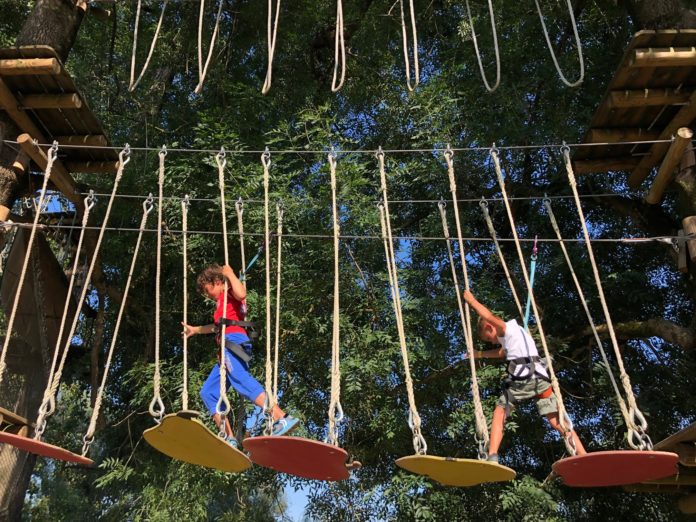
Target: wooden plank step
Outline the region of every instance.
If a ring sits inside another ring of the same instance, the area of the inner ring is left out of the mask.
[[[31,427],[35,427],[33,423],[30,424],[27,419],[16,414],[4,408],[0,407],[0,422],[6,424],[16,425],[23,426],[31,425]]]

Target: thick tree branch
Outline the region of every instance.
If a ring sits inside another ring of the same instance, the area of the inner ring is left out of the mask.
[[[696,349],[696,331],[692,328],[681,326],[671,321],[661,318],[653,318],[643,321],[633,321],[614,324],[614,329],[619,340],[625,340],[654,337],[658,337],[669,343],[680,346],[686,351],[692,351]],[[606,324],[597,325],[597,330],[600,336],[604,338],[608,337],[608,328]],[[580,335],[584,337],[592,335],[592,330],[588,327]]]

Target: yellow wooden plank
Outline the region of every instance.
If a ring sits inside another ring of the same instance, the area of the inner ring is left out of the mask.
[[[195,418],[189,418],[175,414],[165,416],[159,424],[145,431],[143,435],[146,441],[157,450],[172,458],[193,464],[232,473],[243,472],[251,466],[251,462],[244,453],[234,448],[211,431]]]
[[[419,475],[426,476],[441,484],[451,486],[472,486],[485,483],[511,481],[516,477],[516,471],[496,463],[474,459],[465,459],[449,458],[427,455],[413,455],[396,459],[396,464],[402,468]]]

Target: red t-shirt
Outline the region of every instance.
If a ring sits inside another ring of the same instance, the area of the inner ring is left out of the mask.
[[[234,296],[231,288],[228,289],[227,306],[227,310],[225,316],[228,319],[239,321],[244,321],[246,316],[246,305],[244,301],[237,300]],[[224,292],[221,292],[217,302],[217,307],[214,314],[214,321],[217,325],[222,316],[224,297]],[[225,334],[236,333],[246,334],[246,330],[240,326],[232,325],[226,327]]]

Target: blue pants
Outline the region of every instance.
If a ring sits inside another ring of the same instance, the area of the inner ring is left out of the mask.
[[[226,364],[227,390],[231,386],[242,396],[253,402],[264,390],[260,383],[250,374],[248,365],[238,357],[226,349]],[[220,388],[220,371],[219,364],[216,364],[209,375],[200,391],[200,395],[203,401],[211,415],[216,414],[216,407],[220,396],[219,392]],[[249,338],[243,334],[232,333],[226,335],[226,340],[239,344],[250,343]]]

